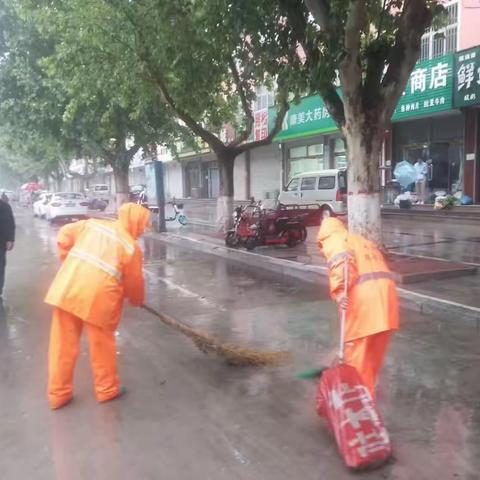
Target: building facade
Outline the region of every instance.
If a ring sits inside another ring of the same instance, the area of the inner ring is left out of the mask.
[[[385,134],[382,166],[379,173],[383,185],[390,180],[396,163],[403,160],[414,162],[421,157],[429,163],[429,186],[431,190],[462,191],[480,204],[480,0],[451,0],[444,3],[447,13],[447,20],[439,29],[430,28],[422,38],[420,59],[415,68]],[[307,171],[346,167],[347,155],[345,143],[320,96],[310,96],[291,106],[284,120],[281,130],[271,145],[258,148],[239,156],[235,162],[235,200],[275,198],[293,175]],[[180,148],[175,158],[165,149],[159,148],[158,159],[164,162],[166,197],[215,199],[219,194],[220,184],[219,171],[215,156],[204,144],[195,151]],[[252,139],[259,140],[265,137],[274,122],[275,112],[272,93],[265,89],[259,89],[254,111],[255,124]],[[144,183],[144,172],[140,163],[131,167],[130,184]],[[108,183],[114,189],[110,171],[99,173],[98,183]],[[226,140],[234,134],[227,126],[222,134]]]

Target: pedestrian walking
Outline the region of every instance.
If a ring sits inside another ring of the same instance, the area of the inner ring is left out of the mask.
[[[124,393],[117,374],[115,332],[119,323],[125,297],[135,306],[143,306],[144,300],[143,257],[136,239],[142,235],[149,221],[150,212],[142,206],[127,202],[119,209],[119,220],[112,222],[92,219],[67,225],[60,230],[58,237],[59,257],[63,263],[50,288],[45,301],[54,307],[49,344],[48,399],[52,409],[61,408],[73,398],[73,377],[76,360],[79,353],[79,344],[82,331],[84,327],[88,336],[90,358],[96,397],[99,402],[109,401]]]
[[[11,206],[1,198],[0,200],[0,302],[3,298],[3,291],[5,283],[5,277],[7,253],[14,248],[15,236],[15,221]]]
[[[382,365],[391,337],[391,333],[399,328],[399,310],[395,282],[386,264],[382,254],[374,244],[362,236],[349,233],[342,221],[336,218],[326,218],[322,223],[318,237],[318,245],[323,251],[328,263],[330,292],[332,297],[337,303],[340,310],[346,310],[344,357],[345,362],[355,367],[374,398],[376,381]],[[345,275],[348,275],[348,289],[345,294]],[[345,262],[349,264],[345,269]]]

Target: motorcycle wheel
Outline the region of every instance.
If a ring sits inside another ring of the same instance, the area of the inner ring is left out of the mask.
[[[298,241],[293,235],[289,234],[287,234],[288,236],[287,242],[287,246],[290,248],[292,248],[297,245]]]
[[[239,242],[236,233],[232,231],[233,232],[227,232],[225,239],[225,243],[227,247],[234,248],[236,248],[237,247]]]
[[[301,235],[300,242],[305,242],[307,238],[307,230],[305,226],[302,226],[301,229]]]
[[[255,237],[249,237],[245,242],[245,246],[248,251],[251,251],[255,249],[257,242]]]

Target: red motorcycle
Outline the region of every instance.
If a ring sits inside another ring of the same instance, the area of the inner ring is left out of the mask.
[[[225,242],[228,247],[239,247],[243,246],[248,250],[253,250],[256,246],[275,245],[285,245],[292,247],[306,240],[307,232],[303,218],[300,216],[292,216],[293,211],[284,209],[280,207],[275,210],[267,210],[262,207],[261,202],[257,202],[249,205],[235,208],[233,228],[226,233]]]

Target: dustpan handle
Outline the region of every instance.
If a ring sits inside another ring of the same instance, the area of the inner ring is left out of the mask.
[[[346,313],[346,309],[341,309],[340,322],[340,336],[339,357],[339,361],[341,364],[344,360],[344,351],[345,335]],[[344,262],[344,294],[346,299],[348,299],[348,256]]]

